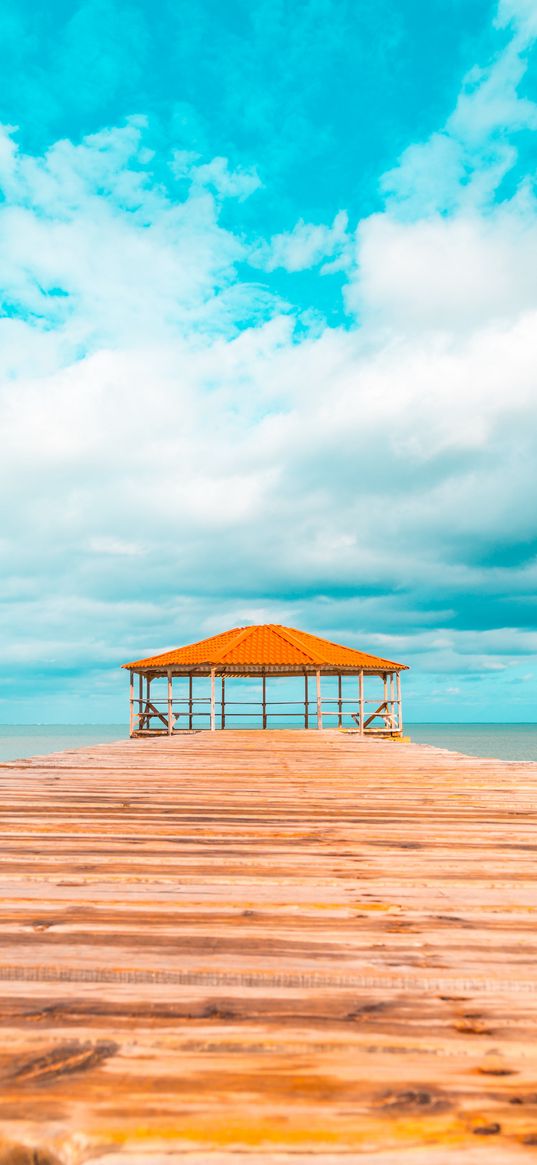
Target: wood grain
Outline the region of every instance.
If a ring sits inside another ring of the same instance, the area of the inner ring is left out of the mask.
[[[533,1158],[537,1151],[537,1014],[536,937],[537,766],[467,758],[428,747],[333,732],[227,731],[125,741],[0,766],[0,1165],[73,1165],[94,1159],[106,1165],[185,1161],[192,1165],[339,1163],[369,1159],[380,1165],[507,1162]]]

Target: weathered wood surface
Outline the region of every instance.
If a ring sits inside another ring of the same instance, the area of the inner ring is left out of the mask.
[[[537,1015],[536,936],[537,766],[476,760],[417,745],[365,740],[338,732],[228,732],[127,741],[0,766],[2,837],[0,857],[0,1164],[99,1161],[103,1165],[258,1162],[328,1165],[367,1158],[381,1165],[511,1162],[537,1154]]]

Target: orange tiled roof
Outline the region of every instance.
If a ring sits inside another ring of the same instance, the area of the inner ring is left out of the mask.
[[[404,670],[405,665],[337,644],[308,633],[276,624],[235,628],[193,644],[123,665],[125,668],[142,669],[207,665],[212,667],[237,666],[321,668],[325,667],[338,668]]]

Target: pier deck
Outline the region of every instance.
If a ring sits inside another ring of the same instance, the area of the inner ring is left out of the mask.
[[[365,739],[335,732],[228,732],[125,741],[0,766],[1,841],[0,858],[0,1165],[72,1165],[95,1158],[101,1165],[271,1163],[332,1165],[369,1159],[377,1165],[432,1165],[529,1160],[537,1154],[537,888],[537,766],[467,758],[419,745]]]

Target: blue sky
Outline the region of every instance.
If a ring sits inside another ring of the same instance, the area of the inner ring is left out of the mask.
[[[173,3],[49,3],[0,3],[3,69],[0,91],[0,245],[1,249],[0,410],[4,437],[2,559],[4,678],[0,694],[1,720],[121,720],[125,702],[119,662],[237,624],[261,621],[287,622],[409,662],[408,705],[413,719],[535,719],[537,685],[535,447],[537,415],[536,11],[532,0],[431,0],[321,0]]]

